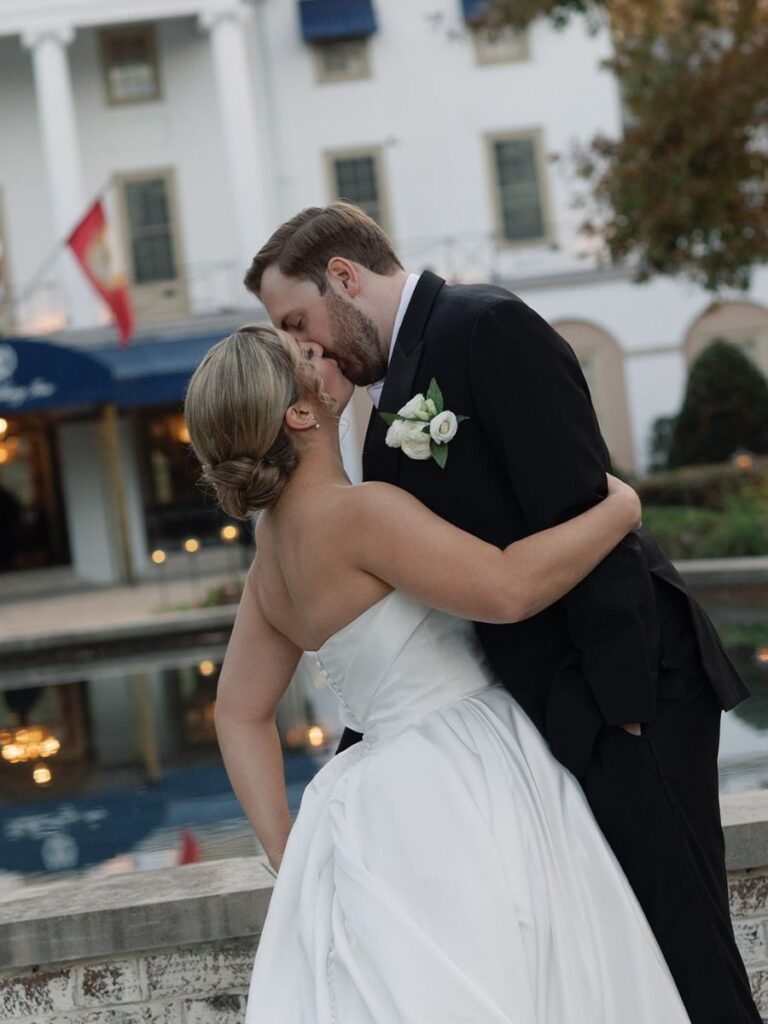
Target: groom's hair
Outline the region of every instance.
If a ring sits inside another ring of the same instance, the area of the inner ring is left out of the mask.
[[[344,257],[378,274],[389,275],[402,267],[389,238],[379,225],[359,208],[347,202],[336,202],[328,206],[307,208],[280,226],[256,254],[244,278],[245,286],[260,299],[262,277],[268,267],[274,265],[286,276],[313,281],[322,295],[327,287],[327,265],[333,257]]]

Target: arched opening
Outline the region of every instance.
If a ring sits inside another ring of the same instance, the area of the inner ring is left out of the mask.
[[[708,310],[693,323],[684,341],[684,349],[687,363],[689,367],[709,344],[718,339],[722,339],[736,346],[746,355],[768,376],[768,309],[752,302],[733,301],[719,304]]]
[[[580,362],[589,386],[600,425],[614,464],[620,470],[635,471],[636,461],[630,426],[624,367],[623,352],[614,338],[602,329],[586,321],[576,320],[562,320],[554,325],[573,348]]]

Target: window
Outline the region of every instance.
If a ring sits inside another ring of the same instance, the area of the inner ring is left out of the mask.
[[[388,217],[383,179],[383,164],[381,151],[375,148],[368,150],[351,151],[330,155],[331,194],[333,199],[342,199],[357,205],[386,230],[388,230]]]
[[[218,539],[223,520],[212,499],[200,486],[200,467],[190,453],[189,438],[183,415],[174,407],[154,407],[135,412],[133,420],[137,450],[140,454],[140,467],[147,534],[150,547],[179,547],[184,537],[195,536],[205,542]]]
[[[178,219],[175,213],[173,171],[159,171],[118,177],[118,189],[121,206],[123,235],[132,296],[136,314],[139,319],[168,318],[184,314],[187,309],[186,289],[180,270]]]
[[[134,281],[138,284],[173,279],[177,276],[172,239],[169,207],[165,181],[160,177],[125,183],[125,198],[128,216]]]
[[[70,558],[64,501],[61,490],[59,447],[52,420],[45,414],[27,414],[18,419],[2,419],[0,425],[0,572],[34,569],[70,563]]]
[[[316,43],[314,48],[317,82],[326,83],[367,79],[371,77],[369,53],[369,42],[367,38],[336,40]]]
[[[149,101],[160,99],[160,86],[154,25],[132,25],[124,27],[101,30],[102,55],[108,104],[116,105]]]
[[[519,244],[547,241],[550,233],[545,209],[540,138],[538,132],[491,137],[489,143],[495,204],[497,237],[502,244]]]
[[[528,37],[527,32],[518,30],[510,26],[494,27],[480,25],[472,28],[472,35],[475,52],[476,64],[483,65],[506,63],[527,60],[529,56]]]

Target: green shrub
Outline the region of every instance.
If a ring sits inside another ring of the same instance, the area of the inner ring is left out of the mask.
[[[644,506],[643,523],[652,530],[671,559],[737,557],[768,555],[768,487],[744,488],[741,494],[732,496],[721,510],[703,507],[665,506]]]
[[[722,340],[716,340],[703,351],[690,370],[683,406],[672,431],[668,464],[670,468],[692,465],[716,463],[727,460],[738,448],[764,454],[768,452],[768,382],[754,363],[736,347]]]
[[[702,550],[719,523],[721,513],[707,508],[658,506],[643,508],[643,522],[656,536],[667,555],[672,559],[686,559],[704,557]]]
[[[656,473],[637,484],[637,489],[645,505],[674,506],[692,506],[711,509],[724,509],[731,498],[740,494],[745,486],[758,487],[764,484],[768,485],[768,458],[756,457],[751,470],[745,472],[728,463],[714,465],[685,467],[661,473]]]
[[[727,502],[725,510],[720,514],[719,521],[708,540],[703,557],[721,557],[756,556],[768,554],[768,487],[744,488],[740,495],[734,496]]]

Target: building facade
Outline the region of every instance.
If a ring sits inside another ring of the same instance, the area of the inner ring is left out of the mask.
[[[768,371],[768,271],[756,272],[752,292],[711,310],[708,294],[690,284],[661,278],[640,287],[628,271],[604,267],[580,229],[572,179],[550,158],[599,133],[618,133],[622,114],[617,84],[600,64],[611,53],[608,33],[589,34],[579,22],[562,32],[537,22],[526,33],[491,33],[474,23],[475,0],[93,0],[5,0],[0,9],[0,333],[0,499],[14,544],[0,551],[0,571],[69,564],[81,578],[106,583],[150,572],[152,550],[177,546],[190,534],[216,540],[221,524],[197,488],[179,403],[191,369],[209,345],[241,322],[264,315],[239,283],[252,254],[275,226],[302,207],[345,197],[361,205],[391,233],[408,269],[431,268],[452,281],[492,280],[509,286],[556,326],[573,345],[584,367],[615,463],[624,470],[644,471],[652,421],[678,410],[690,360],[715,336],[732,339]],[[107,315],[61,243],[97,196],[103,199],[128,278],[139,329],[131,347],[121,351]],[[346,443],[353,475],[367,411],[362,396],[350,412]],[[79,360],[55,371],[49,348],[63,349]],[[72,389],[72,382],[101,378],[90,394]]]

